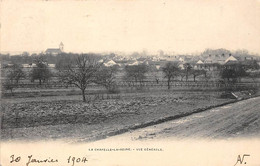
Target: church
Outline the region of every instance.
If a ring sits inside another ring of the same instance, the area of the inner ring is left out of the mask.
[[[56,55],[60,53],[64,52],[64,45],[62,42],[59,44],[59,48],[50,48],[46,49],[45,54],[49,54]]]

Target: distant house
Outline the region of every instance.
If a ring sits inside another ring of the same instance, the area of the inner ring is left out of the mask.
[[[183,63],[180,63],[178,66],[179,68],[183,70],[185,68]]]
[[[177,57],[175,56],[167,56],[166,59],[168,61],[176,62],[179,61]]]
[[[47,54],[57,55],[58,54],[62,52],[60,49],[53,48],[49,48],[44,52]]]
[[[204,54],[203,58],[202,56],[201,59],[204,59],[204,63],[207,64],[213,64],[215,63],[220,64],[224,64],[226,59],[228,58],[228,55],[223,54],[221,55],[217,55],[219,54],[213,55],[209,54],[206,58]]]
[[[34,63],[29,63],[31,64],[22,64],[22,67],[25,68],[30,68],[38,66]]]
[[[153,56],[152,59],[152,61],[160,61],[160,58],[155,56]]]
[[[219,55],[218,54],[214,55],[209,54],[206,58],[204,55],[204,59],[203,64],[201,62],[199,65],[197,61],[196,65],[197,67],[203,69],[210,70],[208,71],[214,70],[218,70],[220,66],[221,65],[225,64],[227,59],[232,60],[231,55],[232,54],[227,55],[223,54]]]
[[[222,64],[220,65],[224,64],[226,59],[226,55],[224,54],[220,55],[215,55],[215,63]]]
[[[7,68],[12,66],[13,65],[11,61],[2,61],[2,63],[0,63],[1,64],[1,68]]]
[[[184,62],[184,58],[182,57],[181,56],[178,60],[178,61],[183,62]]]
[[[143,63],[145,65],[149,65],[150,64],[148,60],[144,60]]]
[[[231,56],[225,60],[225,64],[230,63],[237,63],[238,61],[235,57]]]
[[[127,64],[130,66],[139,65],[140,63],[136,60]]]
[[[113,66],[118,64],[112,60],[109,61],[105,63],[103,64],[108,67]]]
[[[200,59],[196,64],[204,64]]]
[[[49,54],[56,55],[62,53],[64,50],[64,44],[61,42],[59,46],[59,48],[50,48],[46,49],[45,54]]]
[[[141,57],[136,60],[140,61],[144,61],[148,59],[144,57],[143,57]]]
[[[201,61],[203,60],[198,60],[200,61],[196,62],[195,66],[194,64],[194,69],[203,69],[204,67],[204,62]]]
[[[22,67],[25,68],[30,68],[32,66],[29,64],[22,64]]]
[[[22,67],[25,68],[32,68],[37,67],[37,64],[35,63],[31,63],[27,64],[22,64]],[[42,62],[43,64],[49,67],[50,67],[54,68],[55,66],[55,64],[49,64],[46,62]]]
[[[97,62],[102,63],[105,61],[102,59],[101,59]]]
[[[48,64],[48,67],[53,68],[55,68],[55,64]]]

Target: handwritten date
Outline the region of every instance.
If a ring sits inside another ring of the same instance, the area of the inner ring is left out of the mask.
[[[86,157],[78,158],[69,156],[68,160],[67,158],[68,162],[68,163],[72,163],[72,166],[74,166],[75,163],[80,163],[80,162],[82,163],[86,163],[88,160],[87,161]]]
[[[40,163],[58,163],[59,161],[58,159],[54,159],[49,157],[50,158],[46,158],[42,159],[36,158],[32,155],[29,155],[26,160],[26,164],[24,165],[29,166],[30,166],[31,163],[35,164]],[[71,166],[75,166],[77,162],[78,163],[86,163],[88,161],[86,157],[80,157],[82,158],[78,157],[70,156],[67,159],[67,163],[71,165]],[[22,161],[22,157],[20,156],[11,155],[10,158],[10,163],[18,163]]]

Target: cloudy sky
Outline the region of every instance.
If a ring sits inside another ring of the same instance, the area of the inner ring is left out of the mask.
[[[203,51],[206,48],[224,48],[232,50],[241,49],[246,49],[254,53],[260,53],[260,0],[254,0],[178,0],[127,0],[71,1],[67,0],[47,1],[20,0],[16,1],[10,0],[1,0],[1,4],[0,17],[1,21],[0,46],[2,52],[19,52],[23,51],[36,52],[44,51],[47,48],[53,48],[57,47],[61,41],[64,43],[66,52],[110,52],[117,51],[128,52],[139,51],[156,52],[161,49],[165,52],[184,53],[191,53]]]

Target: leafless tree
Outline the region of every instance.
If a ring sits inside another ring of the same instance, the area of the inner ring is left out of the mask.
[[[11,81],[7,79],[8,80],[5,80],[2,84],[2,88],[5,90],[9,90],[13,96],[13,89],[17,87],[17,84],[12,82]]]
[[[164,66],[166,67],[163,67],[162,71],[164,72],[165,76],[166,79],[167,77],[167,84],[169,90],[170,88],[170,83],[174,78],[174,77],[178,76],[178,75],[180,71],[180,70],[177,65],[178,64],[176,64],[169,62]]]
[[[125,69],[125,73],[124,77],[126,81],[127,80],[131,82],[135,82],[135,83],[139,82],[142,87],[142,84],[144,80],[145,78],[146,80],[146,76],[145,75],[148,71],[148,67],[144,64],[138,64],[140,65],[126,66]]]
[[[188,81],[188,77],[192,69],[192,67],[190,63],[186,63],[183,65],[186,78],[186,83]]]
[[[118,66],[112,66],[110,67],[102,66],[95,76],[95,78],[94,82],[97,84],[104,86],[109,92],[114,92],[112,93],[116,92],[116,79],[115,74],[116,74],[118,70]]]
[[[13,64],[13,66],[11,66],[11,68],[7,70],[7,79],[11,82],[9,83],[13,83],[14,80],[17,85],[20,79],[21,81],[21,79],[26,77],[26,75],[21,66],[17,64]]]
[[[13,89],[17,88],[18,86],[18,84],[21,79],[26,77],[26,75],[21,66],[22,65],[17,64],[13,64],[10,68],[5,69],[6,71],[6,78],[4,82],[3,80],[3,88],[6,90],[10,90],[11,94],[13,94]]]
[[[207,71],[203,70],[192,69],[190,73],[192,73],[190,74],[194,76],[193,77],[194,83],[196,81],[196,77],[202,75],[204,75],[206,78],[206,72]]]
[[[69,85],[74,85],[80,89],[82,93],[83,102],[86,102],[85,91],[87,87],[89,84],[94,82],[97,74],[102,64],[98,62],[96,57],[95,56],[83,54],[84,55],[80,55],[72,62],[66,68],[66,69],[60,71],[59,76],[62,82]]]

